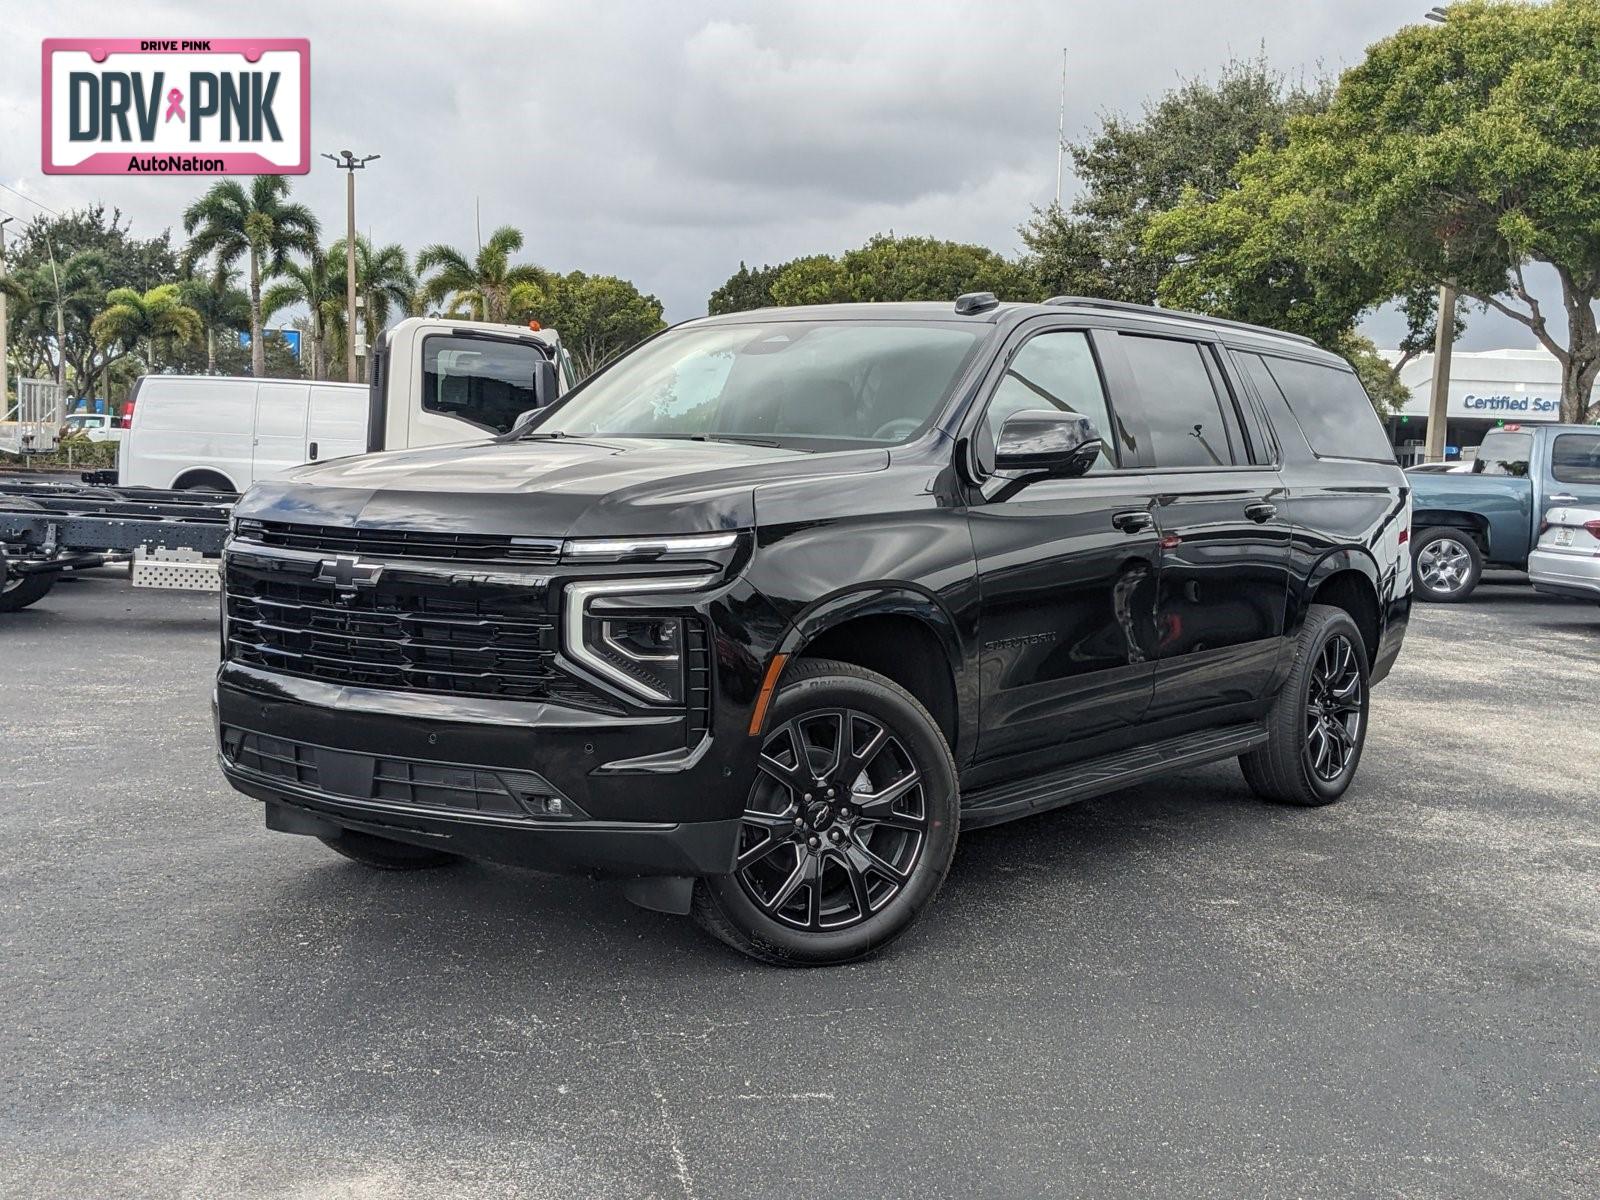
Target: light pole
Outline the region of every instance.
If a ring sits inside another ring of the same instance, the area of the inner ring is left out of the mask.
[[[7,384],[8,378],[7,358],[8,352],[8,317],[6,292],[0,289],[0,420],[9,412]],[[5,217],[0,219],[0,277],[5,274],[5,226],[15,218]]]
[[[1457,298],[1455,289],[1448,283],[1441,283],[1439,294],[1435,349],[1424,458],[1428,462],[1442,462],[1445,457],[1447,430],[1448,398],[1454,337],[1455,311]],[[1448,6],[1436,5],[1425,14],[1423,19],[1444,25],[1448,18]]]
[[[372,155],[358,158],[349,150],[342,150],[339,154],[323,153],[324,157],[334,162],[336,166],[347,171],[347,236],[346,240],[347,306],[346,354],[347,382],[357,382],[356,373],[356,270],[355,171],[382,156]]]
[[[1067,76],[1067,48],[1062,49],[1062,68],[1061,97],[1058,116],[1057,170],[1055,200],[1056,208],[1060,209],[1061,197],[1064,153],[1066,148],[1064,128]]]

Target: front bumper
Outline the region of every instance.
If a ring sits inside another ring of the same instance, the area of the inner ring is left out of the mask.
[[[482,859],[542,869],[624,877],[720,874],[733,869],[743,794],[729,778],[741,779],[709,735],[688,747],[681,712],[622,718],[559,705],[393,693],[292,678],[225,663],[218,675],[216,713],[222,770],[234,788],[267,803],[269,827],[328,836],[343,827]]]
[[[1529,554],[1528,571],[1531,583],[1536,591],[1568,597],[1595,600],[1600,599],[1600,558],[1589,554],[1577,554],[1535,549]]]

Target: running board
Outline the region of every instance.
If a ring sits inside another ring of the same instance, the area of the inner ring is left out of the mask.
[[[1237,756],[1265,743],[1269,735],[1262,725],[1251,723],[1195,733],[1075,764],[1050,774],[992,786],[962,797],[961,822],[963,829],[980,828],[1121,789],[1174,770]]]

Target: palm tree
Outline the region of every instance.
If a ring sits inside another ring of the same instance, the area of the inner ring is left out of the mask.
[[[245,293],[232,285],[236,272],[226,270],[215,272],[208,278],[191,277],[180,282],[180,294],[184,303],[195,311],[200,318],[206,338],[207,368],[212,374],[216,372],[216,333],[238,333],[249,326],[249,301]]]
[[[356,289],[361,298],[369,343],[388,323],[392,312],[409,310],[417,285],[402,246],[394,243],[375,250],[367,239],[358,235],[355,245],[356,273]],[[339,303],[337,314],[330,324],[330,332],[337,351],[342,352],[347,329],[343,302],[346,297],[346,243],[342,238],[328,249],[330,284]]]
[[[243,256],[248,256],[252,375],[261,376],[266,368],[262,330],[262,276],[277,276],[285,270],[291,252],[311,253],[317,246],[319,227],[314,215],[302,204],[288,202],[289,182],[281,175],[254,176],[248,191],[236,180],[220,180],[184,212],[184,229],[192,238],[186,255],[189,261],[215,253],[218,268],[226,268]]]
[[[141,293],[135,289],[124,287],[111,290],[106,296],[107,307],[93,320],[91,329],[96,339],[104,346],[120,345],[130,349],[143,342],[145,346],[144,358],[148,369],[155,368],[155,348],[158,339],[197,338],[205,328],[199,313],[184,302],[178,284],[162,284]]]
[[[0,278],[0,286],[15,303],[11,317],[26,339],[42,347],[59,385],[65,385],[67,366],[72,366],[76,386],[88,394],[106,365],[90,332],[90,322],[105,304],[106,276],[110,268],[106,255],[94,249],[74,253],[64,261],[39,263]]]
[[[513,227],[503,226],[494,231],[471,262],[459,250],[440,244],[427,245],[417,256],[416,267],[418,275],[434,272],[423,284],[422,294],[429,302],[444,303],[448,298],[450,311],[497,323],[506,319],[513,287],[519,284],[541,285],[548,276],[543,269],[530,264],[510,265],[509,256],[523,247],[523,235]]]
[[[306,264],[287,262],[281,274],[284,281],[267,289],[262,302],[263,313],[268,316],[294,304],[305,304],[310,316],[313,378],[327,379],[330,324],[342,310],[343,292],[342,278],[338,288],[334,288],[328,260],[320,250],[313,248]]]

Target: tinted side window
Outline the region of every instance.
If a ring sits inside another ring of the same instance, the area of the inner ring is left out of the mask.
[[[1588,484],[1600,484],[1600,434],[1561,434],[1554,439],[1552,451],[1552,472],[1556,480],[1567,483]]]
[[[427,411],[456,417],[494,432],[503,433],[513,428],[520,413],[535,407],[534,390],[535,366],[544,354],[534,346],[480,338],[430,336],[424,339],[423,357],[424,377],[422,407]]]
[[[1039,334],[1026,342],[1014,356],[994,391],[986,417],[991,433],[997,440],[1005,418],[1024,410],[1054,409],[1088,417],[1107,447],[1090,470],[1106,470],[1117,466],[1117,452],[1103,384],[1086,334],[1080,331],[1062,331]]]
[[[1394,461],[1393,449],[1360,382],[1354,371],[1268,355],[1263,358],[1314,452],[1322,456]]]
[[[1533,434],[1492,429],[1484,437],[1478,449],[1472,469],[1475,474],[1499,475],[1524,477],[1528,475],[1533,449]]]
[[[1119,338],[1137,386],[1135,412],[1128,414],[1143,422],[1149,434],[1150,452],[1156,467],[1198,467],[1231,465],[1235,462],[1221,405],[1204,358],[1205,348],[1196,343],[1156,337],[1124,334]]]

